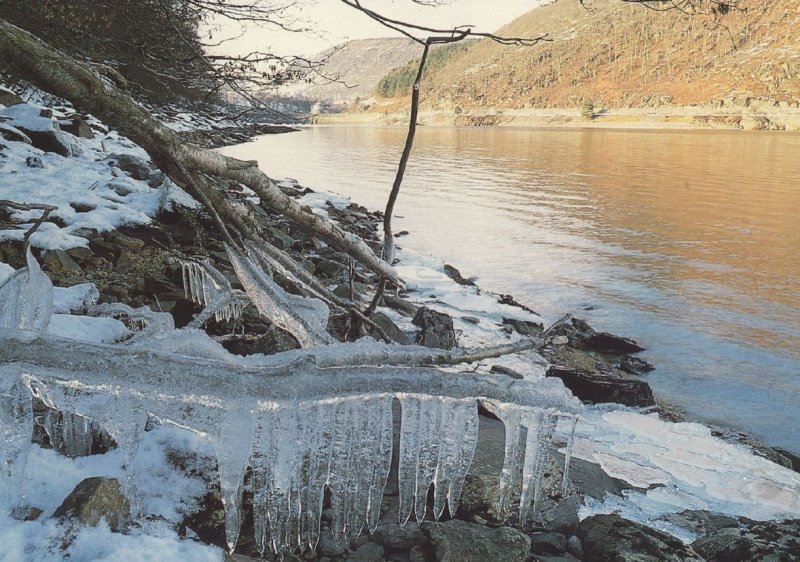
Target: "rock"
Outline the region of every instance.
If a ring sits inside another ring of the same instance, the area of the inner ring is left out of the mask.
[[[581,506],[581,499],[577,496],[569,496],[554,503],[542,509],[541,512],[534,515],[539,522],[537,526],[548,531],[567,532],[573,531],[579,522],[579,517],[578,513]]]
[[[342,283],[334,289],[333,293],[337,296],[343,299],[350,299],[350,287],[349,283]],[[365,299],[367,295],[367,287],[364,283],[356,282],[354,284],[354,296],[356,301]]]
[[[530,321],[506,318],[503,318],[502,322],[504,326],[508,326],[518,333],[524,336],[528,336],[532,337],[541,335],[544,329],[543,324]]]
[[[416,342],[427,347],[442,349],[452,349],[456,344],[456,337],[454,332],[452,319],[449,315],[435,311],[426,307],[422,307],[417,312],[412,321],[414,325],[419,326],[421,329]]]
[[[779,448],[775,448],[776,453],[783,457],[786,460],[782,464],[788,468],[796,472],[800,472],[800,456],[797,455],[785,449]]]
[[[0,115],[9,119],[5,124],[22,132],[31,142],[33,146],[45,152],[53,152],[65,157],[71,157],[79,150],[60,128],[57,122],[42,114],[42,110],[34,105],[22,103],[0,110]]]
[[[97,526],[102,519],[106,520],[111,530],[117,532],[124,532],[130,524],[130,505],[128,500],[122,492],[119,482],[115,479],[103,477],[90,477],[79,483],[73,491],[56,510],[52,517],[62,519],[74,519],[86,526]]]
[[[367,542],[361,546],[352,554],[348,557],[348,561],[357,562],[384,562],[384,550],[382,546],[372,542]]]
[[[516,301],[512,295],[502,294],[498,296],[498,303],[507,305],[515,307],[520,308],[531,313],[536,314],[536,312],[528,307]]]
[[[276,353],[296,349],[300,347],[296,340],[286,332],[272,325],[271,325],[263,335],[257,336],[245,336],[228,339],[222,342],[223,347],[231,353],[244,356],[259,353],[270,355]]]
[[[457,283],[461,285],[474,285],[474,282],[468,279],[463,278],[461,274],[458,269],[451,265],[445,263],[443,270],[445,274],[450,278]]]
[[[51,279],[59,279],[77,276],[82,274],[82,269],[68,253],[63,250],[48,250],[43,256],[43,262],[44,268],[50,275]]]
[[[417,314],[419,307],[403,299],[390,295],[384,294],[383,299],[387,306],[397,311],[406,316],[413,317]]]
[[[650,386],[643,380],[624,378],[613,373],[605,372],[589,373],[557,366],[552,366],[546,371],[546,376],[560,378],[568,389],[578,398],[585,403],[595,404],[600,403],[616,403],[624,405],[637,407],[654,405],[655,401]]]
[[[424,522],[421,526],[422,531],[430,541],[435,549],[437,562],[485,562],[489,561],[526,562],[530,548],[531,539],[519,531],[509,527],[502,527],[493,529],[459,520],[453,520],[443,523]]]
[[[325,259],[321,259],[316,264],[314,274],[321,277],[332,279],[336,279],[346,268],[346,266],[335,261]]]
[[[404,332],[386,315],[380,312],[376,312],[371,316],[371,320],[381,327],[388,336],[395,342],[405,345],[409,345],[413,344],[412,339]]]
[[[338,557],[343,556],[347,550],[347,546],[346,542],[337,543],[334,540],[330,529],[325,529],[321,532],[317,548],[318,552],[323,556]]]
[[[0,105],[11,106],[22,103],[24,101],[19,96],[12,91],[4,87],[0,86]]]
[[[480,323],[480,319],[476,317],[472,316],[462,316],[461,318],[462,320],[471,324],[477,325]]]
[[[723,515],[700,510],[685,510],[679,513],[673,513],[662,515],[659,519],[670,523],[683,529],[688,530],[696,536],[702,536],[711,534],[723,528],[738,527],[739,523],[738,519]]]
[[[437,558],[435,553],[431,547],[416,546],[409,550],[408,562],[436,562]]]
[[[76,114],[67,119],[61,120],[59,122],[61,129],[66,132],[80,138],[91,139],[94,137],[94,131],[84,120],[82,116]]]
[[[107,156],[103,161],[110,166],[117,168],[124,172],[129,176],[134,179],[142,181],[148,181],[153,168],[147,161],[139,157],[130,154],[122,153],[115,153]]]
[[[723,528],[692,543],[692,548],[709,562],[722,562],[735,561],[740,562],[782,561],[797,560],[800,553],[800,520],[788,520],[783,522],[769,521],[764,522],[746,521],[742,522],[741,528],[737,527]]]
[[[637,375],[644,374],[654,370],[654,366],[648,362],[637,357],[626,355],[620,356],[619,367],[620,369],[630,374]]]
[[[371,536],[372,540],[381,545],[387,548],[397,550],[410,550],[414,545],[419,545],[426,540],[421,530],[417,525],[409,524],[402,526],[395,524],[390,524],[379,527]]]
[[[580,540],[587,560],[653,561],[676,562],[696,561],[700,562],[703,560],[692,547],[686,545],[678,539],[662,532],[622,518],[617,515],[595,515],[583,520],[578,526],[576,534]]]
[[[567,549],[569,553],[575,556],[578,560],[583,560],[585,556],[582,544],[579,538],[575,535],[571,535],[567,542]]]
[[[584,497],[588,496],[601,501],[609,494],[621,496],[624,490],[635,489],[626,482],[610,476],[604,472],[599,464],[572,457],[570,461],[569,479],[576,492]],[[564,454],[554,451],[553,456],[558,465],[564,466]]]
[[[16,520],[28,522],[37,520],[42,514],[43,510],[37,507],[29,506],[18,506],[11,511],[11,516]]]
[[[564,554],[567,550],[567,539],[563,534],[552,532],[543,532],[541,533],[534,533],[530,536],[531,540],[531,549],[534,554]]]
[[[558,330],[558,334],[567,336],[572,346],[581,349],[603,353],[620,355],[644,351],[643,347],[633,340],[605,332],[597,332],[583,319],[573,318],[570,323],[565,324]]]
[[[501,365],[493,365],[490,369],[490,374],[502,374],[510,377],[514,379],[520,380],[524,379],[524,376],[518,372],[512,369],[505,367]]]
[[[28,156],[25,161],[27,167],[32,168],[43,169],[44,165],[43,162],[39,156]]]
[[[554,345],[561,346],[569,344],[569,340],[566,336],[560,335],[555,337],[550,341]]]

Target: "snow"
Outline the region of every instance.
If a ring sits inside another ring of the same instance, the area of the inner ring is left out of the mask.
[[[66,133],[57,131],[73,148],[74,157],[67,158],[51,152],[44,152],[22,142],[5,141],[4,158],[0,158],[0,174],[14,179],[3,184],[3,198],[20,203],[49,203],[59,208],[50,215],[65,225],[59,226],[52,222],[45,222],[31,238],[32,245],[45,250],[70,248],[87,245],[86,232],[93,229],[103,233],[123,225],[148,224],[161,209],[169,209],[173,205],[195,207],[199,204],[168,179],[158,188],[151,188],[145,180],[134,180],[103,160],[110,154],[125,153],[149,160],[146,152],[116,132],[96,133],[93,139],[78,138]],[[57,128],[56,119],[64,116],[56,112],[52,118],[39,117],[41,107],[29,104],[19,104],[0,110],[0,115],[13,118],[5,125],[24,124],[28,129],[43,130]],[[42,211],[15,211],[12,216],[27,223],[15,229],[0,230],[0,240],[21,240],[25,232],[40,215]],[[34,168],[27,166],[26,159],[34,156],[40,158],[44,168]]]
[[[66,314],[53,314],[50,318],[50,322],[47,328],[47,333],[51,335],[98,343],[111,343],[122,340],[128,337],[130,333],[125,324],[118,320],[111,318],[82,316]]]

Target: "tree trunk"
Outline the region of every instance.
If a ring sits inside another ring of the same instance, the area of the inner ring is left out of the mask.
[[[29,33],[5,21],[0,19],[0,67],[44,90],[69,100],[80,110],[94,115],[114,127],[144,148],[159,167],[180,185],[190,185],[190,190],[214,213],[235,226],[248,238],[258,239],[254,228],[244,223],[222,193],[187,175],[197,172],[224,177],[245,184],[259,196],[263,203],[282,213],[301,226],[315,233],[335,248],[348,254],[370,270],[396,282],[398,278],[395,269],[382,260],[358,237],[344,231],[323,218],[303,210],[297,202],[283,194],[270,178],[260,171],[255,162],[245,162],[220,155],[215,152],[183,143],[177,134],[151,117],[147,111],[109,81],[100,77],[94,69],[53,48]]]

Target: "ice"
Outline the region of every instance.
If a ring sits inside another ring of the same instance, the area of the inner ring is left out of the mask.
[[[542,478],[547,463],[550,458],[552,437],[555,430],[558,418],[558,413],[554,411],[537,410],[524,416],[527,428],[523,466],[522,489],[519,508],[519,521],[525,523],[532,503],[534,514],[537,510]]]
[[[54,303],[53,314],[68,314],[72,312],[84,311],[96,304],[99,299],[99,292],[94,283],[83,283],[64,288],[60,287],[54,287]]]
[[[16,379],[6,377],[0,379],[0,499],[4,499],[6,504],[14,504],[21,495],[23,475],[31,445],[31,436],[33,424],[33,416],[32,405],[26,377],[20,377]]]
[[[293,335],[302,348],[307,348],[330,343],[334,340],[325,331],[329,314],[329,308],[320,300],[293,295],[286,292],[272,280],[266,272],[256,263],[235,249],[225,246],[237,276],[243,285],[248,295],[260,313],[269,319],[277,326]]]
[[[28,247],[26,253],[27,266],[11,274],[0,285],[0,328],[8,328],[24,330],[44,331],[48,325],[53,307],[53,287],[51,281],[42,270]]]
[[[165,332],[150,339],[148,345],[106,345],[26,332],[0,330],[4,361],[0,366],[0,381],[15,381],[24,373],[35,375],[34,391],[53,407],[97,421],[118,443],[126,470],[126,488],[137,508],[135,457],[148,414],[207,435],[216,450],[226,514],[226,534],[230,547],[236,543],[241,525],[241,493],[248,464],[252,468],[256,541],[263,549],[278,552],[299,548],[314,548],[319,538],[322,502],[327,486],[331,495],[331,530],[336,540],[351,540],[365,530],[375,529],[392,456],[392,400],[400,399],[402,407],[400,471],[404,514],[414,510],[422,521],[429,487],[434,486],[434,518],[442,515],[446,502],[454,512],[465,475],[472,461],[477,433],[477,399],[526,416],[547,408],[568,413],[580,411],[580,405],[559,382],[552,379],[536,382],[469,373],[450,374],[431,368],[371,367],[320,367],[312,361],[287,357],[237,358],[198,336],[199,330]],[[86,422],[77,417],[74,428],[64,434],[73,452],[89,446]],[[157,350],[158,344],[181,340],[178,336],[188,338],[180,355]],[[187,354],[192,345],[198,349],[194,355]],[[211,353],[200,349],[208,343]]]
[[[451,514],[455,513],[459,496],[467,470],[472,460],[477,440],[477,407],[474,399],[455,399],[447,397],[408,394],[400,396],[402,418],[401,425],[399,474],[400,492],[400,524],[406,524],[413,510],[418,523],[425,519],[428,491],[434,485],[434,500],[433,515],[436,520],[440,518],[448,501]]]
[[[233,290],[227,278],[207,261],[181,260],[182,268],[184,289],[187,299],[191,299],[195,303],[205,307],[190,324],[191,327],[199,327],[213,315],[217,321],[228,321],[240,318],[244,308],[249,301],[240,291]]]

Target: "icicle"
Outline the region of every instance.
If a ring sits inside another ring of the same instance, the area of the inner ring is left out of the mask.
[[[304,349],[322,344],[332,343],[333,339],[325,331],[329,315],[329,308],[321,300],[292,295],[286,292],[269,277],[260,266],[236,250],[225,246],[237,275],[248,295],[260,313],[269,319],[279,327],[291,333]]]
[[[27,267],[22,268],[8,276],[0,285],[0,328],[8,328],[24,330],[44,331],[49,323],[53,307],[53,286],[48,276],[44,273],[28,247],[26,254]]]
[[[242,491],[244,477],[251,451],[253,436],[253,409],[245,404],[234,402],[224,413],[219,427],[215,445],[218,467],[222,500],[225,512],[225,528],[227,544],[230,552],[234,551],[239,537],[242,520]]]
[[[33,425],[33,413],[31,399],[31,395],[28,384],[29,377],[25,375],[21,377],[10,377],[0,378],[0,498],[5,496],[6,500],[16,503],[17,498],[22,495],[22,480],[31,446],[31,437]]]
[[[438,520],[442,514],[447,500],[451,517],[455,516],[463,484],[473,459],[478,435],[478,415],[476,401],[472,399],[460,400],[445,398],[441,429],[442,441],[434,484],[434,517]]]
[[[562,491],[562,495],[566,493],[569,480],[569,473],[570,465],[574,443],[575,432],[579,417],[576,415],[569,415],[567,416],[562,416],[570,420],[570,426],[568,439],[565,451],[565,462],[564,466],[561,491]]]
[[[495,412],[504,424],[505,428],[505,440],[504,461],[500,479],[500,493],[498,503],[499,514],[505,515],[510,507],[511,496],[519,482],[519,478],[524,450],[521,446],[522,432],[522,422],[523,409],[516,406],[509,406],[497,405]]]
[[[60,451],[68,457],[75,458],[90,455],[93,437],[91,420],[87,417],[69,412],[61,412],[49,407],[42,421],[44,428],[48,435],[51,444],[53,448]]]
[[[534,514],[537,509],[543,474],[550,457],[551,442],[558,418],[557,413],[552,411],[537,410],[526,415],[524,419],[527,426],[527,433],[523,469],[522,489],[519,508],[519,520],[522,525],[526,520],[532,503]]]

